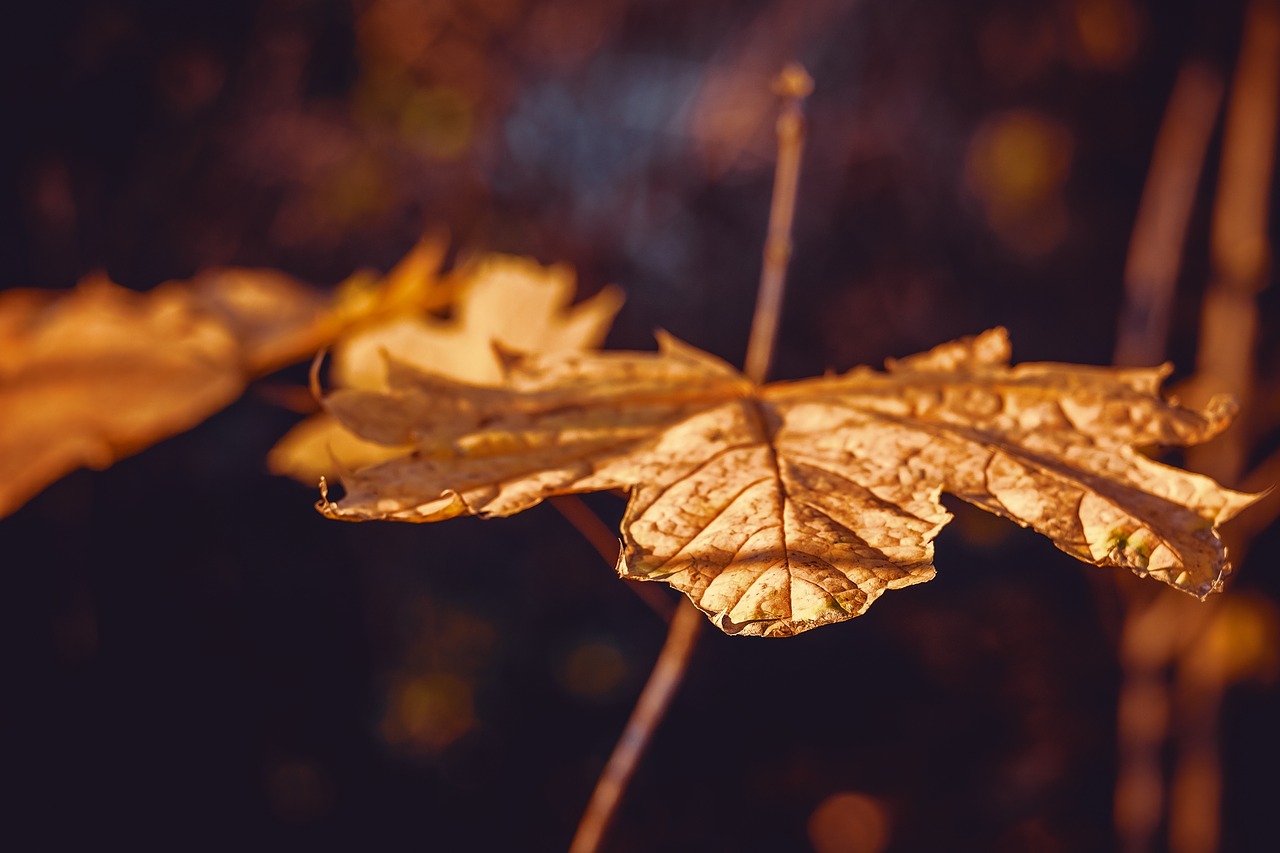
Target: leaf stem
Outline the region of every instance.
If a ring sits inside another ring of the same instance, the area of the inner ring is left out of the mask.
[[[812,79],[799,64],[791,63],[783,70],[775,82],[775,90],[785,99],[777,123],[778,151],[772,201],[757,299],[743,371],[754,382],[763,384],[769,371],[780,319],[787,267],[792,253],[791,234],[795,211],[801,160],[805,136],[803,104],[813,87]]]
[[[703,620],[702,612],[685,598],[676,609],[662,650],[624,730],[597,783],[570,847],[570,853],[593,853],[597,851],[638,762],[682,681]]]
[[[594,547],[611,569],[616,565],[619,544],[616,536],[585,503],[577,494],[551,496],[548,501],[578,532],[589,543]],[[674,605],[655,585],[645,582],[627,580],[626,585],[636,593],[646,605],[665,622],[671,622]]]
[[[795,211],[800,163],[805,133],[802,104],[812,89],[812,80],[801,66],[792,62],[780,73],[774,88],[785,100],[777,124],[779,150],[762,273],[743,372],[754,382],[763,383],[768,373],[778,329],[787,267],[791,252],[791,230]],[[627,785],[684,676],[703,621],[702,613],[690,599],[683,597],[671,618],[665,643],[628,722],[595,787],[570,847],[570,853],[597,853]],[[606,556],[597,531],[594,536],[587,534],[591,527],[582,517],[575,518],[577,507],[556,503],[556,507]]]

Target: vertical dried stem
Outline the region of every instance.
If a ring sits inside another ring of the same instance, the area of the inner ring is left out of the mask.
[[[1225,661],[1219,649],[1211,645],[1184,649],[1179,661],[1175,699],[1180,726],[1176,767],[1170,790],[1169,853],[1212,853],[1220,848],[1222,787],[1223,779],[1219,742],[1222,702],[1228,683]],[[1218,604],[1214,609],[1221,618],[1224,609]],[[1205,618],[1213,619],[1215,614],[1211,613]]]
[[[1135,225],[1125,271],[1125,300],[1118,329],[1114,362],[1121,365],[1159,363],[1165,356],[1168,326],[1186,231],[1210,138],[1222,98],[1222,81],[1214,71],[1198,63],[1187,63],[1178,74],[1159,130]],[[1168,616],[1179,604],[1160,594],[1134,596],[1127,600],[1119,653],[1123,674],[1117,709],[1117,772],[1114,795],[1115,830],[1123,850],[1135,853],[1152,849],[1165,807],[1164,775],[1161,754],[1168,737],[1174,701],[1164,675],[1176,656],[1174,648],[1179,621]]]
[[[1258,320],[1256,296],[1265,287],[1270,263],[1267,224],[1276,149],[1277,111],[1280,106],[1280,3],[1275,0],[1253,0],[1247,8],[1243,38],[1227,111],[1220,176],[1213,214],[1211,241],[1212,279],[1202,307],[1200,338],[1193,392],[1188,397],[1204,397],[1210,392],[1229,392],[1239,401],[1246,416],[1215,441],[1187,455],[1190,467],[1230,485],[1239,479],[1247,454],[1249,437],[1246,423],[1252,390]]]
[[[1149,597],[1129,600],[1119,650],[1124,676],[1119,695],[1117,719],[1118,764],[1114,803],[1116,832],[1122,852],[1141,853],[1154,850],[1167,803],[1163,756],[1171,730],[1182,712],[1183,694],[1173,696],[1168,678],[1170,669],[1177,667],[1188,650],[1196,647],[1213,617],[1214,603],[1202,603],[1174,590],[1162,590]]]
[[[703,620],[700,610],[687,598],[681,601],[670,624],[667,638],[637,704],[596,785],[570,847],[570,853],[596,853],[639,761],[683,678]],[[745,374],[757,383],[765,381],[774,348],[791,247],[790,234],[795,209],[800,160],[804,140],[803,101],[812,89],[812,81],[801,66],[792,63],[780,74],[775,88],[786,99],[778,122],[779,153],[763,268],[746,360]]]
[[[1213,214],[1211,241],[1212,277],[1202,309],[1197,367],[1192,394],[1201,397],[1210,390],[1231,392],[1242,405],[1243,418],[1215,441],[1188,454],[1188,466],[1232,486],[1240,480],[1250,445],[1249,415],[1254,390],[1256,337],[1259,323],[1256,296],[1266,286],[1271,261],[1267,230],[1280,108],[1280,0],[1251,0],[1246,11],[1243,35],[1226,118],[1221,169]],[[1190,648],[1178,660],[1178,677],[1184,684],[1176,707],[1179,723],[1169,814],[1169,845],[1173,853],[1213,853],[1219,849],[1222,778],[1218,746],[1221,698],[1228,684],[1217,660],[1198,666]],[[1223,607],[1219,600],[1213,609],[1221,614]]]
[[[1223,610],[1221,600],[1196,606],[1169,592],[1144,602],[1130,601],[1121,653],[1125,672],[1118,723],[1120,758],[1115,807],[1117,831],[1126,851],[1152,850],[1161,817],[1167,815],[1169,847],[1175,853],[1212,853],[1219,848],[1222,775],[1218,750],[1221,696],[1227,685],[1221,663],[1195,639]],[[1249,7],[1226,120],[1222,163],[1211,228],[1212,278],[1203,307],[1197,370],[1187,394],[1193,404],[1202,404],[1210,392],[1229,391],[1247,406],[1253,387],[1253,354],[1258,326],[1255,296],[1265,285],[1269,262],[1266,231],[1280,97],[1280,4],[1275,0],[1253,0]],[[1137,272],[1165,273],[1172,291],[1171,271],[1177,255],[1158,244],[1172,234],[1172,213],[1166,212],[1163,227],[1155,213],[1150,228],[1136,227],[1127,278],[1128,300],[1117,348],[1117,361],[1143,363],[1158,360],[1152,337],[1164,331],[1150,326],[1167,318],[1167,308],[1151,302],[1153,281],[1140,281]],[[1249,433],[1238,424],[1219,440],[1188,453],[1188,465],[1231,485],[1238,480],[1248,448]],[[1161,756],[1171,731],[1176,734],[1175,764],[1166,802]],[[1161,152],[1175,148],[1158,144],[1151,177],[1162,167]],[[1147,340],[1139,340],[1135,322],[1147,321]],[[1142,204],[1156,203],[1150,182]],[[1184,159],[1192,150],[1189,136],[1182,147]],[[1166,676],[1172,670],[1177,691],[1173,693]],[[1176,204],[1185,197],[1173,194],[1167,202]]]
[[[1218,72],[1201,62],[1189,62],[1180,69],[1162,120],[1134,226],[1124,276],[1125,298],[1117,335],[1114,363],[1118,365],[1155,365],[1165,358],[1168,330],[1185,237],[1215,121],[1220,108],[1223,84]]]
[[[775,83],[775,89],[785,99],[777,124],[778,148],[774,187],[757,300],[744,365],[744,372],[753,382],[764,383],[769,370],[780,319],[786,272],[792,250],[791,236],[805,133],[803,103],[812,90],[812,80],[802,67],[793,63],[785,68]]]

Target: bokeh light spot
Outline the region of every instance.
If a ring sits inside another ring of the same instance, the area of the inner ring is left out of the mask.
[[[616,644],[607,639],[593,638],[580,643],[566,654],[557,671],[558,679],[566,691],[578,697],[597,701],[609,698],[623,682],[628,672],[628,667],[624,656]]]
[[[1072,9],[1075,34],[1082,60],[1088,65],[1109,70],[1118,70],[1126,67],[1135,55],[1140,44],[1143,32],[1142,19],[1131,0],[1076,0]]]
[[[877,799],[855,792],[839,792],[823,800],[810,816],[807,829],[810,841],[817,853],[878,853],[886,848],[890,836],[890,821],[886,807]]]
[[[403,747],[412,752],[435,755],[465,734],[475,725],[473,690],[471,684],[455,676],[445,673],[433,673],[406,679],[392,688],[388,709],[381,726],[383,737],[390,745]]]
[[[471,143],[473,135],[473,115],[472,104],[460,91],[447,87],[432,87],[415,91],[405,102],[399,116],[399,131],[406,139],[428,155],[440,159],[454,159],[465,153]]]
[[[1041,255],[1055,248],[1066,234],[1069,219],[1062,193],[1071,165],[1074,141],[1070,130],[1058,121],[1030,110],[1015,110],[988,117],[971,137],[965,164],[965,184],[984,206],[988,223],[994,232],[1014,249],[1029,255]]]

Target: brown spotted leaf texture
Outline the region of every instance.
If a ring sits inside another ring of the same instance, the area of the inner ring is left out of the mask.
[[[610,489],[629,490],[618,570],[626,578],[665,581],[683,592],[726,633],[783,637],[860,614],[886,590],[927,581],[934,576],[932,540],[951,517],[938,500],[943,491],[1047,535],[1061,550],[1090,563],[1128,568],[1200,597],[1218,589],[1230,568],[1216,528],[1254,500],[1203,477],[1151,461],[1136,448],[1204,442],[1225,427],[1234,406],[1218,397],[1202,413],[1182,408],[1158,396],[1165,369],[1110,369],[1046,363],[1011,365],[1005,330],[997,329],[888,364],[885,372],[860,367],[841,376],[756,386],[726,363],[664,335],[658,353],[606,353],[528,359],[514,364],[501,388],[465,384],[389,359],[385,391],[337,390],[325,406],[343,425],[368,441],[408,449],[397,458],[344,475],[345,498],[318,505],[332,519],[434,521],[465,514],[504,516],[529,508],[549,495]]]

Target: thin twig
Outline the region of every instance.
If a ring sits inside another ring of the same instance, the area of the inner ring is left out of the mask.
[[[571,843],[570,853],[597,853],[627,785],[683,677],[703,620],[701,611],[686,597],[677,607],[669,627],[667,638],[627,725],[601,775]],[[800,160],[804,140],[803,101],[812,89],[812,81],[802,67],[792,63],[781,73],[775,86],[785,100],[778,123],[779,152],[764,263],[748,347],[745,374],[759,384],[765,380],[774,348],[790,251],[790,233],[795,210]]]
[[[793,63],[784,69],[775,84],[776,91],[785,99],[777,124],[778,150],[773,195],[757,299],[743,371],[754,382],[763,383],[769,370],[780,319],[786,272],[792,250],[791,234],[794,217],[805,131],[803,103],[812,90],[812,80],[802,67]]]
[[[611,569],[616,565],[618,553],[618,538],[584,502],[579,496],[570,494],[551,497],[548,501],[597,551]],[[673,603],[660,592],[652,583],[639,581],[627,581],[626,586],[632,590],[665,622],[671,622],[674,609]]]
[[[598,848],[641,756],[681,682],[703,621],[702,613],[686,598],[677,607],[661,652],[631,716],[597,783],[571,845],[569,853],[594,853]]]

